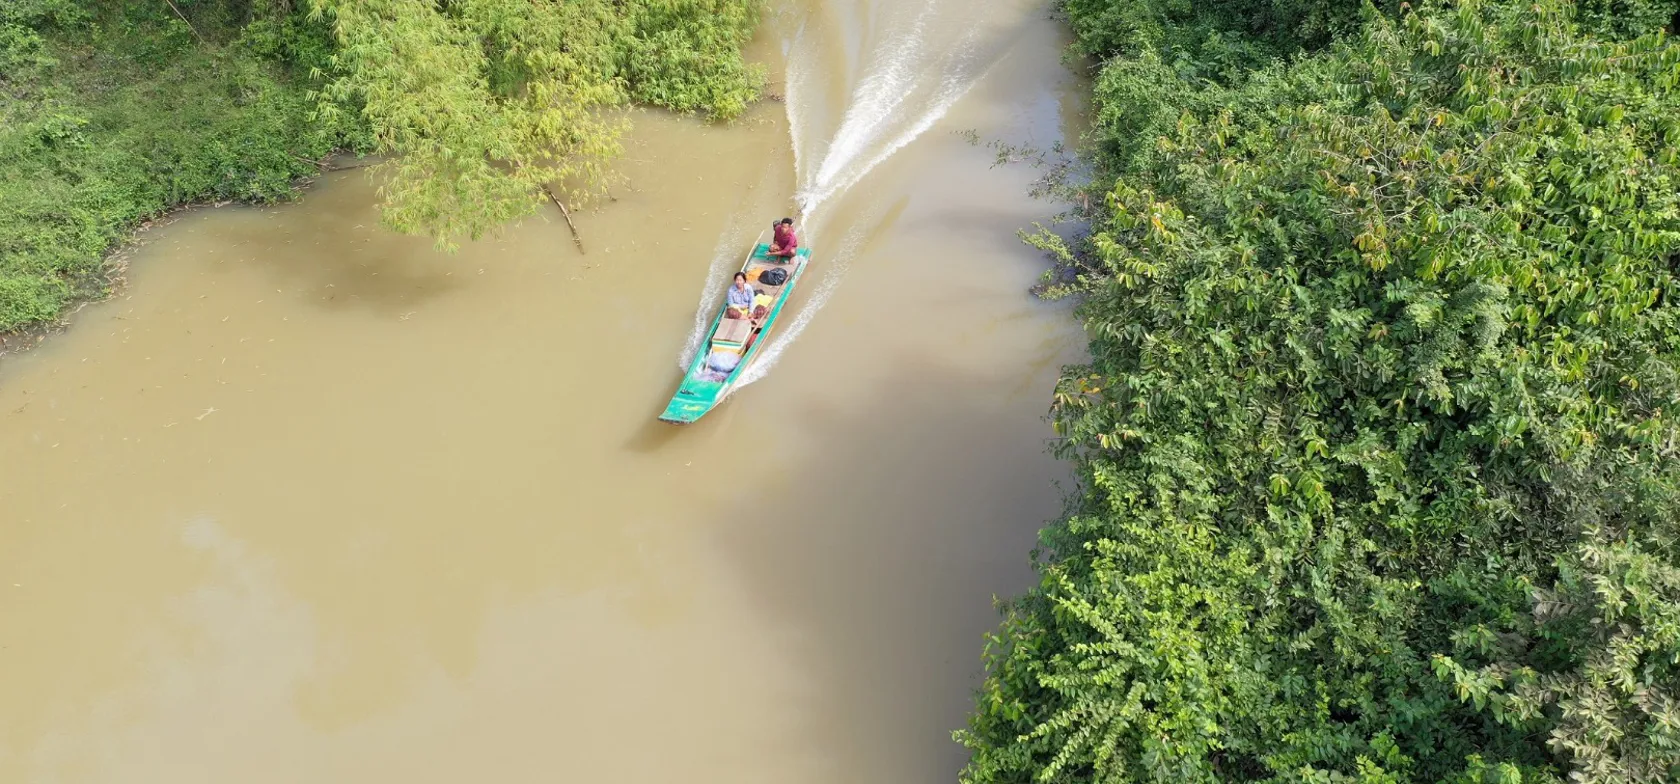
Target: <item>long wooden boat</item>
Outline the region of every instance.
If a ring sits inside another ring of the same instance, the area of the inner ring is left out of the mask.
[[[774,260],[768,256],[769,244],[759,242],[748,256],[740,271],[748,274],[749,282],[758,293],[754,304],[764,304],[767,312],[760,318],[726,319],[727,302],[721,305],[680,386],[659,420],[674,424],[691,424],[720,404],[760,350],[783,311],[793,290],[809,262],[809,249],[801,246],[792,260]],[[714,352],[739,355],[739,361],[727,372],[716,370],[710,360]],[[781,285],[769,286],[758,278],[769,269],[786,270],[787,278]]]

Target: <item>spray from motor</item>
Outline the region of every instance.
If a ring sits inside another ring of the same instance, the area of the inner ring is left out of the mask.
[[[833,249],[832,254],[825,253],[826,262],[821,269],[820,275],[808,304],[794,315],[790,323],[777,330],[775,338],[766,345],[752,364],[742,371],[735,384],[738,389],[762,379],[784,352],[812,321],[820,306],[830,298],[875,225],[873,220],[856,222]]]
[[[679,367],[686,369],[690,366],[704,339],[710,326],[718,298],[744,255],[742,248],[750,247],[747,239],[752,236],[750,227],[746,222],[749,214],[736,211],[723,233],[719,236],[708,272],[705,285],[701,291],[693,325],[678,358]]]
[[[851,95],[839,125],[814,168],[805,166],[802,112],[805,108],[801,86],[807,82],[808,59],[796,57],[789,59],[786,103],[800,184],[796,197],[804,225],[814,224],[818,208],[858,183],[871,171],[933,126],[979,80],[974,55],[980,26],[970,24],[955,44],[941,45],[928,41],[928,32],[941,8],[936,2],[921,5],[913,19],[870,60],[870,66]],[[796,40],[805,37],[803,26]]]
[[[849,96],[839,126],[824,144],[813,145],[806,117],[817,109],[807,103],[821,96],[817,80],[827,77],[812,70],[823,60],[807,53],[814,47],[809,25],[801,24],[794,37],[786,75],[785,99],[798,185],[796,196],[801,244],[819,250],[814,262],[821,277],[788,326],[778,329],[736,383],[737,388],[761,379],[830,299],[866,236],[872,221],[856,221],[833,247],[818,243],[823,228],[818,211],[862,181],[865,176],[935,125],[982,76],[975,53],[980,26],[969,24],[954,44],[928,40],[943,3],[929,2],[918,7],[907,24],[883,20],[893,32],[866,60],[866,69]],[[737,215],[719,242],[701,298],[694,329],[684,347],[680,364],[686,369],[701,345],[727,278],[739,262],[748,218]],[[886,6],[891,13],[905,6]]]

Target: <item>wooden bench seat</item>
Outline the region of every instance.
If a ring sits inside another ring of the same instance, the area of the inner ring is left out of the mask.
[[[752,323],[747,319],[735,319],[723,318],[713,338],[714,343],[725,343],[737,345],[743,344],[752,333]]]

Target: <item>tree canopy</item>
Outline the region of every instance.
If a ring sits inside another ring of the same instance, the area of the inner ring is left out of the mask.
[[[97,294],[106,282],[105,252],[141,221],[182,203],[211,199],[274,200],[290,196],[296,179],[320,172],[314,161],[338,148],[361,149],[367,145],[362,124],[311,118],[312,104],[296,71],[325,62],[332,44],[324,30],[295,19],[254,18],[242,3],[178,0],[183,18],[167,3],[59,0],[9,0],[0,3],[0,333],[53,320],[72,298]]]
[[[323,97],[323,114],[357,112],[370,127],[379,151],[393,155],[386,167],[385,219],[401,231],[431,233],[442,243],[461,236],[473,237],[535,209],[542,199],[541,188],[548,184],[574,198],[587,198],[606,185],[607,164],[618,152],[624,117],[611,111],[632,99],[681,111],[705,111],[726,120],[742,112],[762,87],[763,72],[744,63],[739,52],[757,24],[758,4],[747,0],[310,0],[311,18],[329,20],[339,46]]]
[[[1074,247],[1040,236],[1069,266],[1053,292],[1079,296],[1092,360],[1065,373],[1051,409],[1060,452],[1075,462],[1082,489],[1068,517],[1043,531],[1038,588],[1007,605],[1003,629],[987,644],[988,677],[960,741],[974,752],[964,782],[1289,781],[1437,782],[1668,781],[1680,774],[1680,466],[1674,408],[1680,392],[1680,50],[1662,29],[1676,6],[1649,2],[1610,19],[1591,5],[1462,1],[1368,13],[1337,42],[1272,38],[1268,64],[1207,73],[1175,64],[1172,47],[1110,43],[1090,31],[1133,5],[1069,0],[1082,45],[1110,55],[1096,83],[1100,211],[1090,236]]]
[[[71,299],[98,293],[106,284],[105,252],[142,220],[184,203],[207,199],[273,200],[290,197],[299,178],[320,172],[315,162],[334,150],[384,153],[382,214],[387,225],[450,244],[536,210],[545,184],[572,201],[602,192],[633,102],[727,120],[740,114],[759,94],[764,72],[743,60],[741,48],[756,25],[761,0],[171,0],[0,0],[0,333],[53,320]]]

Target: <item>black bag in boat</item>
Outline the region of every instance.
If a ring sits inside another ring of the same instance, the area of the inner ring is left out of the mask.
[[[764,270],[757,279],[766,286],[779,286],[784,284],[788,278],[788,274],[787,270],[779,268],[770,268]]]

